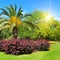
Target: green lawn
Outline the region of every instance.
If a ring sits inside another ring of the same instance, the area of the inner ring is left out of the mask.
[[[1,52],[0,53],[0,60],[60,60],[60,44],[52,44],[50,47],[50,51],[41,51],[30,54],[26,55],[28,54],[16,56],[12,55],[6,55],[5,53]]]

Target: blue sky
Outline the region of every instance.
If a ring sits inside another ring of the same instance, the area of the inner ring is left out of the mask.
[[[57,17],[58,19],[60,16],[60,0],[0,0],[0,8],[7,6],[11,5],[9,4],[14,4],[12,5],[17,4],[19,6],[17,7],[22,6],[22,8],[24,11],[25,12],[31,12],[35,10],[35,9],[43,11],[44,11],[48,12],[46,11],[50,10],[51,14]]]

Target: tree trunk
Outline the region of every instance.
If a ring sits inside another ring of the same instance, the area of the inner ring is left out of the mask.
[[[17,39],[18,35],[18,28],[16,27],[14,27],[12,32],[14,39]]]

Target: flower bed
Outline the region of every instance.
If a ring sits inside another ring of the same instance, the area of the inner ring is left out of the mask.
[[[44,40],[40,40],[40,39],[35,41],[31,40],[23,39],[22,40],[20,39],[14,40],[16,39],[13,39],[9,40],[3,40],[1,41],[0,39],[0,51],[3,51],[8,54],[18,55],[21,54],[29,54],[33,52],[35,50],[41,51],[44,50],[42,51],[48,50],[50,45],[48,41]]]

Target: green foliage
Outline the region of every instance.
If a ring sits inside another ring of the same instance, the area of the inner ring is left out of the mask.
[[[59,42],[60,40],[60,24],[55,28],[55,32],[54,32],[56,37],[55,37]]]
[[[3,29],[5,30],[0,30],[0,40],[7,39],[13,35],[9,32],[9,29]]]
[[[35,40],[35,39],[39,39],[42,38],[42,39],[49,39],[50,40],[60,41],[60,21],[54,19],[54,17],[51,17],[50,20],[47,22],[44,20],[44,18],[47,13],[41,11],[37,11],[37,10],[33,11],[33,12],[31,12],[31,15],[30,14],[25,14],[25,15],[23,15],[23,17],[26,17],[24,19],[21,20],[22,22],[21,25],[18,27],[18,38],[21,38],[21,39],[26,38],[26,39],[34,39]],[[0,19],[0,22],[1,24],[0,24],[0,30],[1,30],[1,26],[3,27],[4,26],[6,25],[7,21],[5,18]],[[4,30],[3,33],[1,33],[1,37],[2,35],[7,35],[6,38],[12,37],[12,34],[7,33],[7,31]],[[20,7],[19,11],[20,10],[18,14],[18,15],[21,14],[20,12],[22,12],[21,7]],[[15,5],[15,10],[16,10],[17,6]],[[12,9],[14,10],[13,7],[11,6]],[[21,18],[22,16],[20,18]],[[2,22],[4,22],[2,23]],[[3,24],[5,24],[3,25]],[[7,7],[6,7],[7,8]],[[14,12],[14,11],[13,12]],[[16,11],[15,11],[16,12]],[[30,15],[30,16],[29,16]],[[4,21],[5,21],[5,22]],[[9,30],[8,30],[9,31]],[[6,33],[7,33],[7,34]]]
[[[60,40],[59,36],[60,38],[60,32],[59,34],[60,30],[60,27],[59,29],[60,25],[60,22],[59,21],[54,19],[54,17],[51,17],[49,21],[47,22],[44,21],[44,17],[46,14],[46,13],[39,11],[36,10],[31,13],[32,15],[32,17],[28,17],[25,19],[29,21],[30,20],[34,22],[34,23],[38,25],[39,29],[40,30],[36,29],[30,33],[32,34],[31,38],[34,39],[42,38],[52,40],[59,41]],[[34,33],[33,34],[33,32],[34,32]]]

